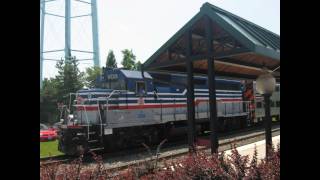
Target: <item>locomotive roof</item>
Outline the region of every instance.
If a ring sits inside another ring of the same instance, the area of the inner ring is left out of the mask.
[[[127,70],[121,69],[120,71],[123,73],[126,78],[132,78],[139,79],[143,79],[141,71],[137,71]],[[149,79],[153,79],[152,78],[149,73],[145,72],[144,73],[144,77]]]

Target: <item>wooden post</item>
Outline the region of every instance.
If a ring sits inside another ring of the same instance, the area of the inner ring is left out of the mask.
[[[191,30],[188,30],[185,35],[186,41],[186,54],[187,80],[187,110],[188,130],[188,136],[189,152],[195,152],[195,146],[194,148],[195,138],[195,115],[194,98],[194,94],[193,75],[193,63],[191,58],[192,54],[192,35]]]
[[[214,63],[213,46],[212,27],[212,23],[209,17],[205,15],[205,27],[207,50],[206,54],[207,58],[208,70],[208,75],[209,95],[210,116],[210,129],[211,133],[210,137],[211,143],[211,153],[218,153],[218,145],[219,147],[217,132],[218,121],[217,116],[216,95],[215,80]]]

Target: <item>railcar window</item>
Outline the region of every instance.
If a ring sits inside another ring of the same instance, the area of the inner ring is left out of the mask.
[[[262,102],[257,102],[257,108],[262,108]]]
[[[280,91],[280,86],[276,86],[275,92],[276,90],[277,92]]]
[[[277,107],[280,107],[280,101],[277,101],[276,104]]]

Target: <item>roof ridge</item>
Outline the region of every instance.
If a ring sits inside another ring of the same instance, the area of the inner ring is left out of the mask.
[[[207,7],[212,8],[220,12],[220,13],[224,13],[226,15],[230,15],[237,19],[248,23],[259,28],[268,32],[278,37],[279,37],[281,36],[277,34],[259,25],[252,22],[241,17],[230,12],[218,7],[214,5],[209,3],[210,2],[207,2],[202,5],[201,9]]]

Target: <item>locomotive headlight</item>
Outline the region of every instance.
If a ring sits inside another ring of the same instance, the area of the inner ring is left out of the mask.
[[[276,81],[272,74],[266,71],[266,72],[262,74],[257,78],[256,83],[256,88],[258,92],[259,93],[263,95],[265,94],[269,94],[271,95],[275,89],[276,83]]]

